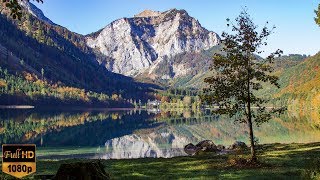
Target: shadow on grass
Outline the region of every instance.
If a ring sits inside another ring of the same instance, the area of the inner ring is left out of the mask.
[[[106,172],[111,174],[112,179],[173,179],[186,178],[199,179],[203,178],[208,179],[302,179],[319,178],[320,172],[320,143],[313,143],[309,144],[291,144],[287,145],[279,144],[264,145],[260,146],[259,155],[259,159],[263,164],[259,167],[237,167],[229,163],[229,159],[237,157],[248,158],[249,156],[248,151],[244,154],[238,155],[234,154],[230,155],[216,155],[212,153],[203,154],[198,156],[188,157],[177,157],[168,159],[162,158],[155,159],[151,158],[141,159],[117,160],[103,160]],[[68,163],[79,161],[83,162],[88,160],[71,160],[60,161],[39,161],[37,167],[37,174],[55,174],[62,163]]]

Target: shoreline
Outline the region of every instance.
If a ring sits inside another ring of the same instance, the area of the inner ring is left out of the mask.
[[[118,107],[112,108],[105,107],[107,108],[101,107],[90,107],[72,106],[74,107],[66,106],[62,106],[54,107],[50,106],[38,107],[30,105],[0,105],[0,109],[37,109],[41,110],[46,109],[50,109],[54,108],[58,110],[62,109],[75,110],[97,110],[102,111],[100,110],[113,111],[122,111],[135,110],[139,110],[140,109],[134,108],[128,107],[120,108],[122,107],[116,108]]]
[[[36,106],[26,105],[0,105],[0,109],[34,109],[35,107]]]

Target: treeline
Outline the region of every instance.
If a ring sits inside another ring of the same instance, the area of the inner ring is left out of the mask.
[[[165,91],[160,91],[156,94],[155,95],[156,100],[160,101],[161,103],[159,107],[162,109],[169,109],[182,108],[186,108],[199,109],[202,105],[201,106],[201,101],[198,95],[198,90],[196,90],[189,88],[171,88]]]
[[[86,91],[86,90],[73,87],[65,86],[57,83],[51,84],[44,79],[40,79],[36,76],[29,73],[24,73],[24,77],[18,74],[14,75],[10,74],[7,69],[0,67],[0,99],[1,105],[18,105],[25,104],[47,106],[62,105],[85,106],[92,106],[115,107],[132,107],[133,105],[119,94],[113,94],[110,96],[106,94],[102,93],[98,93],[91,91]]]
[[[304,60],[310,56],[298,54],[288,54],[290,55],[286,55],[279,57],[275,58],[275,68],[276,70],[281,69],[286,69],[294,66],[297,65]]]

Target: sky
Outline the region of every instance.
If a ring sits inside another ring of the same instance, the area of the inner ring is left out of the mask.
[[[260,55],[265,56],[278,49],[284,50],[284,54],[300,54],[313,55],[320,51],[320,27],[315,24],[314,19],[315,14],[314,11],[320,2],[319,0],[89,0],[44,0],[43,4],[32,2],[43,11],[45,15],[55,23],[65,27],[74,32],[85,35],[98,30],[104,27],[113,21],[125,17],[131,17],[146,9],[158,11],[165,11],[173,8],[184,9],[193,17],[199,20],[202,26],[221,35],[223,31],[228,31],[226,19],[234,20],[245,7],[251,16],[255,24],[262,28],[268,20],[270,28],[274,25],[276,26],[274,32],[268,39],[268,46],[262,49],[266,52]]]

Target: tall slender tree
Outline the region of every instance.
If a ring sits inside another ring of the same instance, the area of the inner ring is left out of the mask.
[[[264,60],[263,60],[256,55],[262,53],[261,48],[267,45],[266,40],[274,28],[270,29],[264,26],[259,34],[257,31],[258,27],[253,22],[246,10],[243,10],[235,20],[237,24],[233,24],[228,18],[228,27],[231,27],[232,33],[223,32],[222,36],[223,44],[223,53],[214,55],[212,64],[210,70],[214,74],[204,80],[208,85],[201,96],[203,102],[218,106],[214,113],[221,114],[226,114],[240,122],[247,124],[250,137],[251,151],[251,162],[257,162],[254,140],[253,124],[255,121],[258,125],[271,119],[273,114],[277,112],[282,112],[284,108],[275,108],[269,109],[265,106],[269,100],[256,96],[254,92],[263,89],[262,82],[267,82],[279,88],[279,84],[277,83],[278,77],[271,75],[275,56],[280,56],[282,52],[280,49],[270,55]]]

